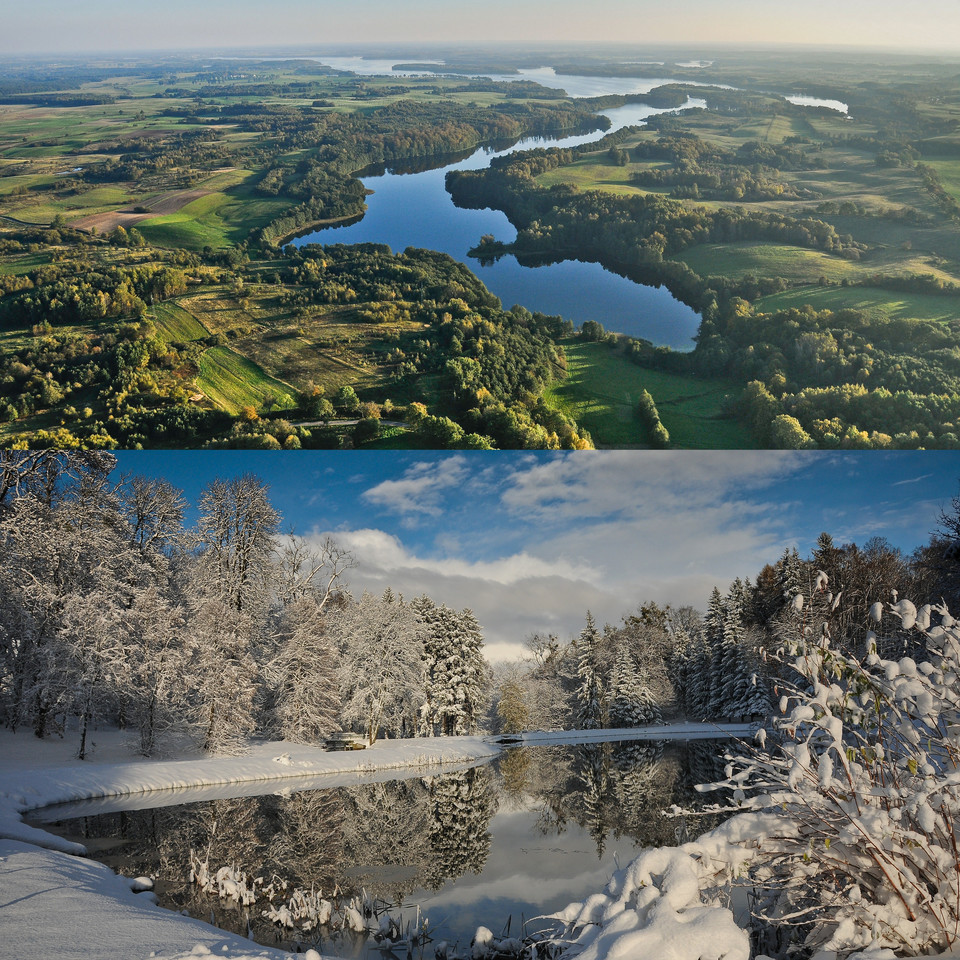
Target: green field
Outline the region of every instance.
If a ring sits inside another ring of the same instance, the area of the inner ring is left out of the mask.
[[[749,275],[760,277],[782,277],[788,280],[814,283],[822,276],[831,281],[837,281],[855,276],[859,271],[855,263],[823,252],[788,245],[760,242],[743,242],[694,246],[675,258],[684,262],[702,277],[723,276],[738,277]]]
[[[253,406],[259,410],[269,398],[277,400],[276,407],[281,408],[294,406],[295,391],[287,384],[270,376],[256,364],[225,347],[213,347],[205,351],[199,362],[199,372],[196,380],[198,388],[219,407],[234,415],[238,414],[246,406]]]
[[[646,446],[644,429],[633,412],[641,391],[645,389],[654,397],[663,423],[671,437],[671,446],[684,449],[724,449],[754,446],[748,431],[736,421],[722,417],[722,405],[725,397],[738,395],[743,385],[726,379],[703,380],[637,367],[621,353],[604,344],[567,340],[563,342],[568,362],[568,378],[547,388],[546,399],[588,429],[597,447]]]
[[[151,312],[160,336],[167,342],[186,342],[204,339],[210,335],[209,331],[190,313],[175,303],[167,302],[155,306]]]
[[[855,309],[892,319],[920,319],[946,322],[960,318],[960,297],[897,292],[867,287],[823,287],[813,286],[783,292],[758,299],[755,304],[758,311],[773,312],[810,305],[817,309]]]
[[[960,201],[960,160],[940,160],[933,159],[923,161],[937,171],[945,190],[953,196],[955,200]]]
[[[537,185],[548,187],[558,184],[572,184],[583,190],[597,190],[625,195],[655,193],[665,193],[669,191],[636,186],[629,181],[629,176],[625,172],[628,168],[618,166],[608,162],[606,152],[592,154],[573,164],[545,172],[536,178]]]
[[[266,199],[255,195],[244,182],[223,190],[218,190],[191,202],[175,213],[151,218],[140,223],[138,229],[148,241],[159,246],[201,250],[205,245],[219,250],[245,240],[251,230],[265,225],[289,208],[291,202],[280,199]]]

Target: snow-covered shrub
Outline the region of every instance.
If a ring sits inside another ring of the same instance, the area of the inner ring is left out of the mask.
[[[554,917],[563,924],[563,931],[549,942],[563,948],[560,956],[588,960],[605,960],[609,958],[647,957],[659,960],[749,960],[750,948],[748,935],[737,926],[732,912],[704,887],[707,882],[703,860],[693,844],[678,848],[647,848],[628,866],[614,874],[604,892],[592,895],[581,903],[574,903]]]
[[[888,606],[898,631],[917,631],[920,655],[892,661],[879,657],[877,636],[870,631],[863,660],[832,648],[828,629],[811,621],[801,625],[782,653],[782,661],[794,669],[797,682],[780,687],[780,746],[750,751],[748,756],[731,760],[723,786],[733,789],[738,806],[753,810],[751,831],[743,833],[736,817],[699,842],[722,859],[729,857],[730,843],[751,848],[751,860],[740,868],[762,891],[757,909],[785,943],[784,930],[792,927],[792,942],[842,955],[866,947],[885,947],[912,954],[947,949],[960,938],[960,833],[954,823],[960,807],[960,626],[943,606],[917,608],[905,599]],[[879,622],[885,614],[878,603],[870,613]],[[760,945],[771,952],[773,941]]]

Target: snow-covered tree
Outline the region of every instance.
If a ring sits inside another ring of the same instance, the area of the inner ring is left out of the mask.
[[[0,520],[0,537],[5,561],[0,572],[0,631],[3,671],[0,680],[4,710],[11,725],[29,721],[38,737],[62,728],[68,717],[79,717],[81,728],[80,755],[85,755],[88,723],[110,709],[115,715],[124,701],[119,689],[128,684],[132,662],[125,635],[127,614],[138,591],[153,574],[130,541],[114,486],[109,481],[110,460],[47,459],[33,461],[41,477],[19,475],[10,486]]]
[[[187,504],[182,492],[164,479],[134,476],[125,480],[119,488],[120,506],[128,522],[130,538],[144,556],[160,557],[167,548],[181,540],[183,533],[183,519]]]
[[[123,711],[126,718],[138,730],[141,754],[152,756],[168,732],[184,729],[183,718],[189,712],[192,687],[188,672],[189,650],[183,639],[186,631],[181,608],[171,602],[158,586],[148,585],[137,593],[125,617],[125,631],[130,669],[126,684],[119,690],[124,699]]]
[[[308,594],[288,603],[279,611],[277,627],[277,650],[267,667],[268,678],[273,689],[273,711],[274,729],[283,739],[306,744],[320,743],[340,728],[340,698],[335,647],[327,634],[321,603]]]
[[[418,708],[424,699],[424,630],[411,606],[397,599],[385,599],[365,593],[359,601],[348,605],[335,617],[330,634],[337,644],[341,659],[339,673],[341,697],[343,704],[342,722],[362,730],[372,745],[384,729],[394,736],[411,735],[416,727]]]
[[[578,688],[577,697],[576,723],[579,729],[597,729],[603,727],[605,710],[602,679],[599,671],[598,656],[599,635],[591,613],[587,611],[585,626],[576,642]]]
[[[340,728],[341,706],[337,663],[338,653],[328,633],[326,618],[327,608],[346,602],[339,589],[342,576],[353,564],[353,558],[328,537],[316,548],[300,538],[290,537],[278,548],[272,578],[275,606],[271,636],[266,646],[263,670],[270,701],[270,727],[282,738],[304,743],[318,743]]]
[[[613,727],[631,727],[652,723],[661,723],[663,719],[662,712],[645,681],[644,675],[633,659],[625,645],[621,645],[615,660],[608,699],[608,726]]]
[[[702,689],[703,701],[703,717],[714,719],[723,716],[723,689],[726,667],[722,657],[725,617],[723,598],[718,588],[714,586],[709,600],[707,612],[704,622],[704,637],[710,652],[709,664],[709,672],[705,678]]]
[[[820,949],[845,954],[857,949],[886,947],[910,955],[947,950],[960,939],[960,847],[957,825],[960,803],[960,703],[956,679],[960,674],[960,627],[943,605],[917,608],[906,599],[887,607],[897,630],[915,630],[924,644],[925,659],[882,659],[877,653],[877,635],[869,632],[863,659],[835,647],[815,616],[800,624],[788,647],[789,665],[800,682],[781,685],[783,692],[777,726],[783,741],[778,750],[759,749],[728,767],[726,782],[742,807],[752,811],[718,829],[715,844],[731,843],[722,855],[768,891],[758,906],[780,933],[794,926],[807,951]],[[884,616],[879,603],[873,615]]]
[[[571,693],[576,690],[577,683],[574,643],[561,644],[554,636],[544,637],[536,635],[528,640],[534,655],[533,666],[523,678],[523,682],[529,714],[530,729],[566,728],[573,724],[573,700]]]
[[[193,688],[191,718],[196,737],[203,749],[215,753],[234,753],[258,727],[260,676],[252,645],[255,620],[218,596],[196,598],[188,605],[186,613],[187,637],[191,654],[189,677]]]
[[[276,549],[276,535],[280,518],[270,502],[266,485],[257,477],[247,474],[226,480],[213,480],[202,493],[198,505],[200,513],[195,532],[197,562],[193,574],[204,592],[243,614],[256,614],[267,601],[270,575]]]
[[[499,722],[499,731],[503,733],[520,733],[528,728],[529,712],[523,687],[517,680],[511,678],[504,681],[500,688],[496,711]]]
[[[426,696],[421,710],[420,731],[429,735],[462,735],[472,733],[477,729],[484,699],[486,666],[482,651],[483,639],[479,625],[470,610],[454,611],[444,605],[437,607],[426,595],[415,599],[413,606],[423,627],[425,659],[425,678]]]

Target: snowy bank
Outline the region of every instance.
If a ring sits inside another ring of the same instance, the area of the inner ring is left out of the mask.
[[[136,758],[123,735],[115,731],[98,732],[94,760],[75,761],[76,738],[40,741],[28,733],[1,732],[0,741],[0,956],[26,960],[119,960],[191,958],[214,955],[238,960],[291,957],[286,951],[269,949],[155,905],[149,893],[133,893],[130,880],[116,876],[108,867],[70,854],[83,854],[84,848],[22,822],[21,814],[44,806],[85,799],[140,795],[147,806],[190,801],[187,789],[221,787],[221,795],[249,794],[252,783],[269,793],[271,784],[281,789],[330,787],[364,778],[374,771],[404,769],[421,776],[426,768],[462,766],[498,755],[499,747],[478,737],[381,741],[367,750],[330,753],[319,748],[285,743],[260,743],[238,757],[150,761]]]
[[[337,786],[363,779],[423,775],[426,768],[466,766],[496,756],[501,748],[492,738],[468,737],[381,741],[364,751],[327,752],[318,748],[285,743],[259,743],[242,756],[214,758],[198,755],[188,759],[150,761],[137,757],[127,737],[116,731],[98,731],[92,760],[76,761],[76,737],[39,741],[29,733],[0,732],[0,878],[0,955],[23,960],[134,960],[151,957],[161,960],[214,955],[238,960],[289,957],[287,952],[261,947],[239,937],[156,906],[149,893],[134,894],[130,882],[102,865],[70,854],[83,853],[83,848],[22,822],[21,814],[49,805],[86,800],[99,810],[159,806],[215,796],[236,796]],[[529,744],[604,740],[622,736],[633,739],[697,739],[707,736],[750,736],[753,727],[684,724],[643,730],[537,733],[524,737]],[[675,888],[664,897],[678,913]],[[613,900],[625,905],[622,887]],[[727,924],[718,913],[711,922]]]
[[[130,882],[99,863],[13,840],[0,840],[0,955],[15,960],[139,960],[143,958],[195,958],[214,955],[239,960],[250,958],[288,958],[289,953],[263,948],[244,939],[152,904],[149,894],[133,893]]]
[[[125,797],[169,790],[177,792],[142,798],[141,807],[188,802],[193,798],[182,792],[194,788],[231,787],[220,795],[236,796],[252,792],[268,792],[276,781],[287,781],[287,788],[307,789],[342,785],[331,778],[336,774],[358,776],[376,771],[409,769],[414,776],[425,767],[445,766],[491,758],[499,754],[499,747],[479,737],[426,738],[405,740],[382,740],[365,750],[329,752],[317,747],[280,742],[254,744],[244,755],[227,757],[201,757],[179,760],[145,760],[134,756],[116,730],[100,734],[101,746],[93,761],[72,759],[77,745],[69,738],[59,741],[39,741],[29,734],[12,735],[5,730],[0,738],[0,836],[82,855],[84,848],[22,823],[21,813],[50,805],[98,798]],[[252,784],[270,785],[264,790],[233,789]],[[46,756],[44,766],[37,761]]]

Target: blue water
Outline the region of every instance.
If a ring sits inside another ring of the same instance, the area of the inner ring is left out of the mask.
[[[603,132],[555,139],[527,138],[500,152],[482,147],[467,158],[435,169],[416,173],[387,173],[362,178],[365,187],[373,192],[367,199],[368,208],[362,219],[350,225],[322,229],[295,240],[294,245],[372,242],[387,244],[396,253],[412,246],[445,252],[470,267],[507,308],[517,303],[531,310],[561,315],[578,326],[589,319],[600,322],[607,330],[628,334],[677,349],[690,349],[699,326],[700,315],[662,288],[641,285],[611,272],[596,263],[570,261],[538,267],[521,266],[513,256],[505,256],[493,265],[482,265],[467,255],[485,233],[507,243],[515,239],[516,232],[503,213],[493,210],[466,210],[455,207],[443,183],[448,170],[469,170],[485,168],[494,156],[537,147],[574,146],[601,138]],[[611,130],[640,123],[660,110],[638,104],[604,111],[612,123]],[[690,101],[687,106],[702,106],[702,101]]]
[[[508,244],[517,234],[503,213],[492,210],[466,210],[455,207],[443,184],[446,171],[484,169],[492,157],[537,147],[574,146],[599,139],[604,133],[553,139],[527,138],[500,152],[482,147],[467,158],[422,173],[387,172],[361,178],[371,194],[367,199],[368,209],[361,220],[350,225],[323,229],[295,240],[294,245],[372,242],[387,244],[396,253],[412,246],[441,251],[468,265],[507,308],[517,303],[533,311],[562,316],[578,326],[588,320],[598,321],[607,330],[639,337],[679,350],[691,349],[701,320],[698,313],[672,296],[666,288],[640,285],[594,264],[571,260],[538,267],[523,266],[511,255],[484,266],[467,255],[484,233]],[[532,79],[548,87],[563,88],[572,97],[642,93],[675,80],[557,75],[552,68],[525,69],[514,75],[487,75],[496,80]],[[393,61],[345,57],[318,57],[323,63],[362,74],[401,75],[389,69]],[[611,121],[610,131],[643,123],[649,116],[667,111],[637,104],[603,111]],[[793,102],[811,106],[828,106],[846,113],[845,103],[808,97],[787,97]],[[690,98],[685,107],[705,107],[704,101]]]

